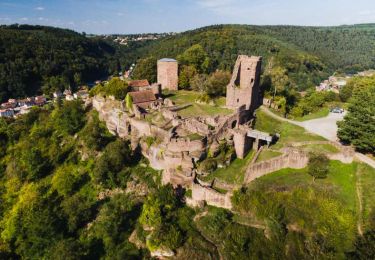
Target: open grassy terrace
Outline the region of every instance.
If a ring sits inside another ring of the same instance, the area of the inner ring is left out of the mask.
[[[279,149],[293,142],[314,141],[324,141],[325,139],[317,135],[311,134],[306,131],[301,127],[285,122],[280,121],[269,116],[259,109],[256,113],[257,115],[256,124],[254,128],[260,131],[271,133],[271,134],[278,133],[280,134],[280,140],[275,145],[271,147],[274,149]]]
[[[170,99],[178,106],[188,105],[188,106],[178,111],[178,114],[183,117],[207,116],[226,115],[233,113],[233,111],[229,109],[223,107],[225,104],[225,98],[223,97],[214,100],[215,105],[203,104],[199,104],[194,101],[199,97],[200,93],[195,91],[189,91],[181,90],[179,91],[171,92],[167,92],[165,96]]]

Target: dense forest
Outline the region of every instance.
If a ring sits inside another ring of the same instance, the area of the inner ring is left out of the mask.
[[[130,51],[125,54],[132,61],[145,57],[153,56],[157,58],[166,57],[176,57],[194,44],[199,44],[203,46],[211,60],[211,72],[217,69],[231,70],[238,54],[259,55],[264,57],[263,67],[266,72],[280,66],[290,80],[291,84],[296,86],[301,90],[311,87],[329,74],[335,71],[340,71],[349,73],[374,67],[375,24],[331,27],[270,26],[230,25],[219,25],[201,28],[147,43],[140,46],[129,46]]]
[[[176,58],[193,45],[200,44],[204,49],[210,59],[207,69],[208,74],[218,69],[230,72],[238,54],[259,55],[264,57],[263,68],[264,72],[270,74],[274,73],[273,77],[286,78],[287,87],[299,90],[305,90],[314,85],[334,71],[353,72],[375,67],[374,53],[375,35],[375,26],[371,24],[363,25],[332,27],[261,26],[235,25],[216,25],[169,36],[153,41],[129,42],[128,46],[121,46],[104,37],[89,37],[69,30],[40,26],[18,25],[0,26],[0,100],[3,101],[10,97],[22,97],[42,92],[47,94],[56,89],[62,89],[70,85],[73,89],[81,84],[91,82],[109,75],[113,75],[128,68],[142,58],[158,58],[167,57]],[[266,77],[264,82],[269,83]]]
[[[18,98],[34,95],[42,92],[48,94],[53,90],[66,88],[70,86],[74,89],[81,84],[94,81],[120,71],[119,53],[117,47],[109,42],[96,38],[88,38],[84,35],[68,30],[42,26],[12,25],[12,26],[0,26],[0,101],[4,101],[11,97]]]

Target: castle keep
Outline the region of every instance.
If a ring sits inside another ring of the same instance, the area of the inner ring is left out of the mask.
[[[240,55],[236,62],[231,80],[227,88],[226,106],[233,109],[238,109],[243,106],[246,106],[246,110],[249,110],[252,114],[262,103],[261,93],[260,86],[260,80],[262,57]]]
[[[178,62],[173,59],[165,58],[157,61],[157,77],[158,85],[159,83],[164,91],[164,89],[173,90],[178,90]]]

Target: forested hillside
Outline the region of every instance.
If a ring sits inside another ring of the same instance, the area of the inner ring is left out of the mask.
[[[163,38],[155,41],[131,42],[125,47],[99,37],[90,37],[68,30],[41,26],[17,25],[0,27],[0,102],[10,97],[22,97],[40,92],[48,93],[57,88],[63,89],[68,86],[74,87],[118,72],[128,68],[142,58],[153,56],[154,58],[169,57],[175,58],[195,44],[200,44],[207,53],[210,60],[207,73],[213,72],[218,69],[231,71],[238,54],[259,55],[264,57],[263,68],[266,73],[270,74],[273,80],[280,79],[285,80],[287,86],[299,90],[304,90],[313,86],[336,70],[350,72],[373,68],[375,64],[374,54],[375,46],[375,25],[363,25],[332,27],[261,26],[233,25],[219,25],[202,28]]]
[[[128,61],[134,61],[140,58],[153,56],[157,58],[166,57],[176,57],[194,44],[199,44],[203,46],[211,60],[210,72],[219,69],[230,70],[234,63],[238,54],[259,55],[264,57],[263,67],[265,71],[271,71],[277,69],[287,76],[291,86],[296,86],[300,91],[316,84],[323,78],[336,70],[348,72],[352,72],[375,67],[374,53],[375,39],[375,25],[364,25],[333,27],[308,27],[286,26],[258,26],[236,25],[221,25],[206,27],[154,41],[140,47],[130,47],[126,55]]]
[[[118,60],[118,56],[117,47],[100,39],[88,38],[81,34],[68,30],[41,26],[16,25],[12,26],[0,26],[0,101],[3,101],[10,97],[23,97],[33,95],[39,92],[47,93],[58,88],[63,89],[70,85],[73,89],[80,84],[84,82],[88,82],[96,80],[120,70],[120,64]]]

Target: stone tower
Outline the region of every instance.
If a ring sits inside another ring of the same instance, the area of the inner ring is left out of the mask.
[[[262,94],[260,88],[260,80],[262,57],[240,55],[237,60],[234,69],[230,83],[227,87],[226,102],[226,106],[233,109],[237,109],[241,107],[246,106],[246,110],[249,110],[252,114],[262,103]]]
[[[164,91],[164,89],[173,90],[178,90],[178,63],[176,60],[172,59],[165,58],[160,60],[159,60],[157,64],[157,75],[158,85],[159,83]]]

